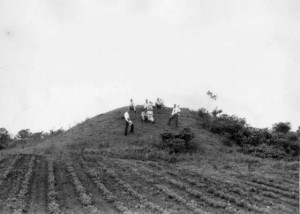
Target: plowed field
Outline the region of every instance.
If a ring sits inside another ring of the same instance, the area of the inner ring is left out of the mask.
[[[7,157],[0,162],[0,213],[179,213],[185,214],[192,213],[299,213],[299,189],[298,181],[294,178],[283,178],[275,182],[264,177],[233,176],[221,177],[213,176],[188,169],[183,169],[167,164],[145,161],[119,159],[102,156],[98,153],[86,152],[82,154],[74,153],[64,159],[56,160],[49,160],[44,156],[20,154]]]

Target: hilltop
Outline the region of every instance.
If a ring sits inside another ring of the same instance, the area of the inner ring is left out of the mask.
[[[130,112],[130,116],[135,125],[135,133],[124,136],[124,132],[125,124],[123,116],[125,111],[127,110],[127,107],[122,107],[106,113],[98,115],[92,118],[87,119],[83,122],[78,124],[61,134],[45,141],[43,144],[50,145],[59,149],[60,145],[65,149],[86,149],[84,150],[100,149],[109,153],[115,156],[119,155],[123,156],[128,155],[133,155],[134,151],[144,151],[143,149],[153,150],[153,148],[148,148],[154,143],[159,143],[161,140],[160,133],[165,130],[167,130],[175,133],[186,127],[190,128],[195,133],[195,137],[194,141],[199,145],[199,154],[212,158],[212,156],[220,157],[228,148],[224,146],[221,142],[223,138],[220,136],[212,133],[205,129],[200,128],[195,112],[183,107],[179,121],[179,126],[177,129],[172,121],[169,127],[167,123],[173,109],[167,107],[163,110],[154,110],[155,123],[145,122],[141,121],[141,116],[142,106],[138,106],[136,115],[133,111]]]
[[[183,107],[181,114],[178,128],[166,125],[172,109],[154,110],[155,124],[142,122],[140,116],[142,106],[138,106],[137,114],[130,112],[130,116],[135,125],[135,133],[124,137],[124,123],[123,115],[128,107],[123,107],[85,120],[59,135],[36,142],[29,143],[3,152],[0,159],[0,212],[7,212],[17,211],[35,213],[54,213],[75,211],[79,213],[234,213],[299,213],[299,162],[259,158],[241,153],[236,145],[229,147],[224,144],[224,136],[214,134],[201,127],[196,112]],[[166,131],[173,133],[177,133],[184,128],[189,128],[195,135],[193,142],[198,146],[195,151],[184,153],[173,153],[155,146],[161,143],[161,132]]]

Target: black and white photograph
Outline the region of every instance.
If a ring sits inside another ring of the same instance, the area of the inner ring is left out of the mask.
[[[75,0],[0,0],[0,214],[195,214],[299,214],[300,88],[300,0]]]

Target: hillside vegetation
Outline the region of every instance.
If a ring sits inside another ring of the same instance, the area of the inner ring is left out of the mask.
[[[171,126],[166,125],[172,109],[154,110],[155,124],[142,122],[140,118],[142,107],[138,106],[137,114],[130,112],[131,119],[135,125],[135,133],[124,136],[125,123],[123,117],[126,107],[120,108],[89,119],[58,135],[41,140],[27,142],[1,152],[0,163],[0,213],[20,213],[24,212],[35,213],[68,213],[72,211],[76,213],[299,213],[299,159],[288,159],[261,158],[251,154],[245,154],[235,140],[223,134],[212,133],[210,129],[203,127],[203,120],[199,119],[198,112],[183,108],[179,121],[179,128],[175,127],[172,120]],[[180,146],[189,142],[190,148],[181,152],[171,146]],[[185,134],[190,140],[185,141],[181,139],[168,140],[168,136],[176,136],[181,137]],[[162,136],[166,137],[167,141],[162,141]]]

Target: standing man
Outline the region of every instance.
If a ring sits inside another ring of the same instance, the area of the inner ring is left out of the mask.
[[[134,103],[132,97],[130,100],[130,103],[128,107],[128,111],[133,110],[136,114],[136,105]]]
[[[178,106],[175,105],[177,104],[174,104],[174,105],[171,116],[169,119],[168,124],[170,127],[171,120],[175,119],[175,126],[178,127],[178,120],[179,114],[181,111],[178,104]]]
[[[125,122],[125,128],[124,135],[127,136],[128,126],[132,127],[130,128],[130,132],[133,133],[134,131],[134,126],[131,120],[130,119],[128,111],[127,110],[124,114]]]
[[[147,98],[144,105],[144,110],[147,110],[149,106],[149,103]]]

